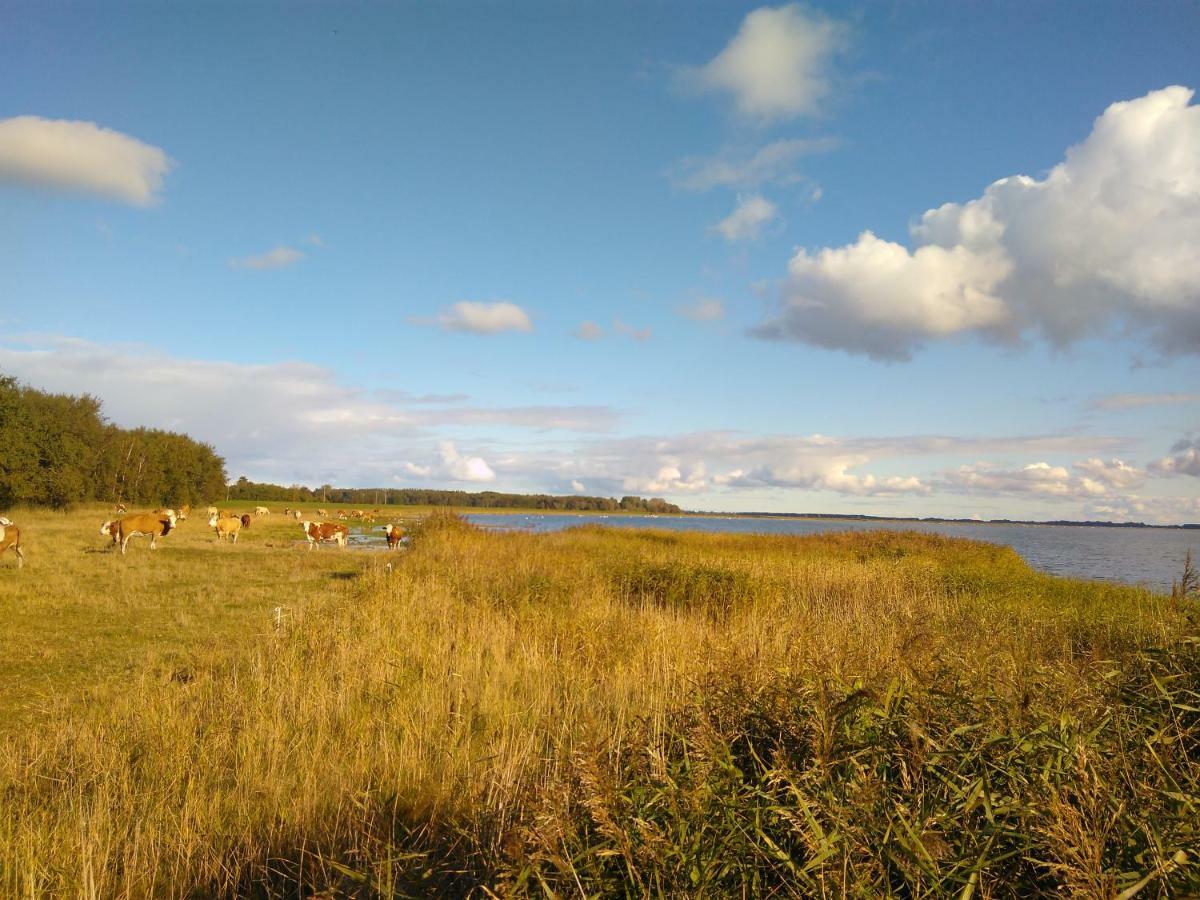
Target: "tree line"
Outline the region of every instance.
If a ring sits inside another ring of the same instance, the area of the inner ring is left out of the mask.
[[[228,498],[232,500],[254,500],[292,502],[320,502],[332,505],[367,506],[376,507],[387,505],[415,505],[478,508],[511,508],[568,511],[587,511],[680,513],[681,508],[660,498],[647,499],[630,495],[619,498],[591,496],[506,493],[491,491],[474,492],[412,488],[396,489],[372,488],[338,488],[328,485],[313,488],[301,485],[283,486],[269,483],[253,482],[243,476],[229,486]]]
[[[95,501],[153,506],[196,504],[223,496],[227,478],[223,460],[212,447],[179,433],[147,428],[125,429],[109,423],[101,414],[101,403],[96,397],[49,393],[20,384],[16,379],[0,374],[0,510],[16,505],[48,506],[62,510],[75,503]]]

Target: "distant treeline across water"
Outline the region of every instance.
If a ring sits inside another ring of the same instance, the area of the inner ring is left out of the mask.
[[[229,500],[256,500],[286,502],[320,502],[326,504],[360,506],[413,505],[494,509],[532,509],[556,511],[586,511],[680,513],[681,508],[660,498],[647,499],[631,495],[620,498],[590,496],[506,493],[491,491],[474,492],[412,488],[398,489],[368,488],[338,488],[328,485],[315,488],[299,485],[284,486],[250,481],[242,476],[229,489]]]

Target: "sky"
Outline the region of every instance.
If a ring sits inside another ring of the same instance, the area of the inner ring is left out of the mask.
[[[749,4],[720,3],[92,4],[0,3],[0,371],[41,389],[97,395],[112,422],[187,431],[224,455],[230,476],[283,483],[660,496],[693,510],[1200,522],[1200,101],[1200,6],[1190,2]]]

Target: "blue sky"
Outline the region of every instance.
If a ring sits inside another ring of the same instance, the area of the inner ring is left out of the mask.
[[[1193,4],[520,4],[258,4],[7,6],[0,36],[0,369],[43,388],[97,393],[114,421],[182,429],[215,445],[236,475],[286,482],[659,494],[690,508],[1200,521],[1200,112],[1189,90],[1200,84],[1200,10]]]

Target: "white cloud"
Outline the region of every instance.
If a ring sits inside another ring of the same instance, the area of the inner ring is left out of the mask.
[[[1117,496],[1117,492],[1140,486],[1145,480],[1145,472],[1116,458],[1106,461],[1093,458],[1073,464],[1074,472],[1064,466],[1041,462],[1031,463],[1019,469],[1002,469],[985,462],[965,465],[945,473],[941,486],[948,490],[997,495],[1015,495],[1030,494],[1069,499],[1109,498]]]
[[[264,270],[282,268],[293,265],[306,257],[302,251],[286,245],[280,245],[262,254],[230,259],[228,264],[230,268],[241,269]]]
[[[1138,487],[1145,482],[1146,472],[1118,458],[1113,458],[1107,461],[1096,458],[1091,458],[1074,464],[1074,468],[1090,479],[1111,488],[1126,489]]]
[[[739,189],[751,189],[767,184],[792,185],[807,180],[794,169],[801,156],[829,151],[838,144],[832,138],[786,139],[768,143],[749,156],[685,157],[669,176],[676,187],[692,191],[704,191],[717,187],[729,187]]]
[[[48,119],[35,116],[19,116],[0,120],[0,181],[30,186],[97,195],[138,206],[148,206],[157,200],[165,178],[174,164],[163,150],[117,131],[102,127],[92,122]]]
[[[702,298],[693,303],[678,307],[677,312],[684,317],[697,321],[713,321],[723,318],[725,314],[725,308],[722,300],[714,298]]]
[[[592,341],[598,340],[603,337],[605,333],[603,328],[591,321],[584,321],[580,325],[572,334],[581,340]]]
[[[1180,475],[1187,475],[1200,478],[1200,439],[1193,440],[1181,439],[1171,449],[1172,455],[1161,459],[1151,464],[1151,470],[1156,474],[1165,476]]]
[[[815,114],[830,90],[829,68],[832,57],[846,44],[846,30],[843,25],[795,4],[776,8],[764,7],[750,12],[729,44],[705,66],[683,72],[686,83],[704,90],[720,91],[731,95],[739,112],[745,117],[764,122]]]
[[[715,225],[714,229],[730,242],[753,240],[759,237],[763,226],[778,218],[778,211],[775,205],[760,195],[739,195],[735,209],[724,219]]]
[[[507,301],[487,302],[463,301],[454,304],[438,316],[437,321],[444,331],[449,331],[482,334],[493,334],[510,331],[531,332],[534,328],[529,316],[520,306]]]
[[[1159,406],[1200,404],[1200,394],[1192,393],[1168,393],[1150,394],[1118,393],[1099,398],[1090,405],[1095,409],[1120,410]]]
[[[442,465],[442,473],[452,480],[468,482],[489,482],[494,481],[496,476],[493,470],[483,458],[476,456],[463,456],[457,450],[453,442],[445,441],[440,444],[439,453]]]
[[[1058,345],[1115,328],[1142,329],[1163,353],[1200,353],[1200,254],[1195,247],[1200,222],[1200,107],[1189,105],[1193,91],[1172,86],[1131,101],[1112,104],[1096,121],[1091,134],[1042,180],[1018,175],[995,182],[978,199],[928,210],[912,228],[914,251],[866,232],[851,246],[794,253],[777,314],[753,332],[760,337],[801,341],[884,359],[906,359],[926,341],[967,333],[1008,340],[1033,330]]]
[[[692,465],[685,474],[676,464],[661,465],[653,475],[645,476],[627,476],[622,481],[622,489],[627,492],[656,495],[663,494],[677,495],[705,491],[710,485],[705,476],[704,464],[699,462]]]
[[[576,479],[570,481],[571,489],[577,493],[584,493],[586,489],[584,484],[580,481]]]

